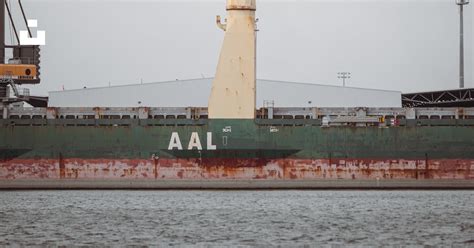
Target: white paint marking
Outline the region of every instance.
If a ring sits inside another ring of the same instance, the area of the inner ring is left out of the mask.
[[[35,19],[28,19],[27,22],[28,27],[32,28],[36,28],[38,25],[38,21]]]
[[[193,132],[190,139],[188,147],[188,150],[194,150],[192,149],[197,148],[198,150],[202,150],[202,147],[199,136],[197,132]]]
[[[217,146],[212,144],[212,136],[213,136],[212,132],[208,132],[207,135],[207,150],[217,150]]]
[[[180,140],[179,135],[177,132],[173,132],[171,137],[169,145],[168,150],[174,150],[176,147],[179,150],[183,150],[183,148]]]
[[[42,46],[46,45],[46,32],[44,31],[37,31],[36,38],[30,37],[29,32],[24,30],[21,30],[19,36],[20,44],[23,45],[42,45]],[[32,28],[36,28],[38,25],[38,21],[34,19],[28,19],[27,22],[28,27]]]

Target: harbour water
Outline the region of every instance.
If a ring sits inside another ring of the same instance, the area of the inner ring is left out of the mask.
[[[63,245],[94,246],[215,246],[308,246],[378,246],[382,245],[409,246],[450,246],[465,247],[474,246],[474,191],[2,191],[0,195],[0,246],[59,246]]]

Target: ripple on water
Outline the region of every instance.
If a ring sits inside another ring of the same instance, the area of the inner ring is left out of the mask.
[[[0,246],[18,245],[22,246],[37,245],[47,246],[72,245],[98,246],[105,245],[166,245],[234,246],[311,245],[351,245],[355,246],[406,245],[450,246],[456,244],[463,246],[474,245],[474,192],[470,191],[32,191],[16,192],[0,192]]]

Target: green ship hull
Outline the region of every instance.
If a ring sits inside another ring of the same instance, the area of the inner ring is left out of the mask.
[[[396,127],[323,127],[308,120],[302,120],[296,125],[288,125],[282,120],[204,120],[162,121],[130,120],[128,125],[68,125],[65,119],[61,125],[57,122],[34,126],[11,125],[0,128],[0,188],[60,187],[69,188],[211,188],[372,188],[376,187],[397,188],[474,188],[474,127],[467,125],[407,125]]]

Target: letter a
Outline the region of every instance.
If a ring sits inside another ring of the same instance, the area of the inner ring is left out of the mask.
[[[174,150],[176,147],[179,150],[183,150],[182,145],[180,140],[179,135],[177,132],[173,132],[171,137],[169,145],[168,150]]]
[[[191,136],[191,138],[188,146],[188,150],[192,150],[196,147],[198,150],[202,150],[202,146],[200,141],[199,136],[197,132],[193,132]]]

